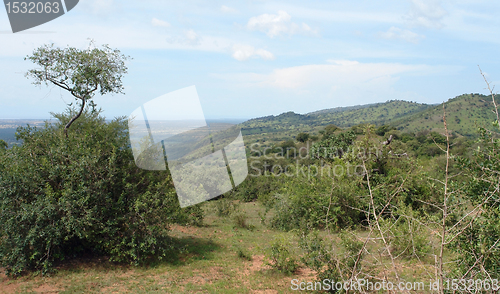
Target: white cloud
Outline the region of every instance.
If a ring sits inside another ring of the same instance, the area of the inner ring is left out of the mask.
[[[340,60],[328,59],[327,62],[330,63],[340,65],[356,65],[360,63],[358,61],[344,60]]]
[[[262,14],[262,15],[250,18],[247,24],[247,28],[251,30],[257,30],[265,33],[271,38],[284,34],[291,35],[299,33],[313,35],[317,35],[317,31],[313,30],[308,24],[302,23],[301,25],[291,22],[291,16],[286,12],[281,10],[276,14]]]
[[[446,10],[441,6],[440,0],[411,0],[412,3],[410,11],[405,17],[408,22],[411,26],[418,26],[422,27],[439,29],[443,27],[442,18],[448,14]]]
[[[234,14],[239,12],[238,10],[224,5],[223,4],[220,8],[221,11],[225,13],[227,13]]]
[[[197,45],[199,44],[201,39],[199,35],[192,29],[186,31],[184,31],[184,34],[186,42],[191,45]]]
[[[239,61],[244,61],[249,59],[250,58],[255,57],[259,57],[265,60],[272,60],[276,57],[270,52],[266,50],[262,49],[256,49],[252,46],[239,44],[235,44],[232,49],[233,51],[232,57]]]
[[[351,61],[344,60],[337,61],[333,64],[317,64],[277,69],[265,77],[263,83],[274,87],[295,89],[313,86],[331,86],[337,89],[356,86],[363,87],[363,85],[370,84],[374,81],[383,79],[387,82],[392,81],[396,78],[392,76],[406,72],[423,70],[426,66],[412,65],[405,65],[394,63],[360,63],[356,61]]]
[[[409,30],[403,29],[396,27],[392,26],[388,31],[379,33],[379,37],[390,40],[403,40],[412,43],[416,44],[420,42],[421,40],[425,38],[425,36],[413,32]]]
[[[219,75],[217,77],[237,82],[247,83],[251,80],[252,86],[268,87],[282,89],[321,91],[326,88],[331,89],[350,89],[354,88],[367,89],[371,87],[388,87],[399,78],[399,75],[406,73],[430,73],[439,70],[443,70],[439,66],[417,65],[408,65],[397,63],[361,63],[357,61],[347,60],[327,60],[328,64],[315,64],[291,67],[276,69],[269,73],[260,74],[254,73]],[[384,81],[384,85],[377,85],[377,81]]]
[[[165,21],[155,18],[153,18],[151,23],[152,23],[153,26],[163,27],[167,27],[167,28],[171,26],[171,24],[169,22]]]
[[[260,73],[250,72],[246,73],[212,74],[211,76],[225,81],[239,89],[247,88],[255,92],[272,93],[273,99],[285,99],[276,97],[287,97],[284,101],[294,101],[301,111],[322,109],[327,105],[345,106],[384,101],[390,99],[397,99],[416,100],[417,93],[406,91],[401,91],[396,88],[400,80],[408,81],[412,76],[431,75],[457,69],[443,66],[417,65],[394,63],[364,63],[352,60],[330,60],[324,64],[314,64],[274,69],[270,72]]]

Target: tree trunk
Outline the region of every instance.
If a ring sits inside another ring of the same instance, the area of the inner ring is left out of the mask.
[[[85,99],[81,98],[82,102],[81,108],[78,114],[75,115],[66,125],[64,131],[66,137],[68,137],[68,133],[67,132],[69,128],[72,124],[75,121],[80,117],[83,112],[85,105]]]

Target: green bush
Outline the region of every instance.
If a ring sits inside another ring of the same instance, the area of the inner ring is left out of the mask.
[[[383,136],[388,132],[392,130],[396,130],[396,128],[392,126],[384,125],[382,125],[375,130],[375,134],[380,135],[378,136]]]
[[[356,133],[353,131],[348,131],[337,134],[338,135],[333,134],[326,138],[320,141],[313,144],[310,150],[311,157],[324,159],[327,160],[332,160],[336,157],[342,158],[343,154],[349,152],[350,147],[354,141],[356,137]]]
[[[400,217],[395,221],[389,218],[387,219],[380,219],[385,231],[389,232],[391,244],[391,251],[394,256],[402,256],[408,258],[421,258],[430,253],[432,248],[432,240],[430,236],[432,236],[427,228],[423,225],[424,221],[420,219],[419,215],[409,207],[405,206],[404,202],[397,205],[397,210],[395,214]]]
[[[340,130],[340,128],[332,124],[325,126],[325,128],[319,132],[321,134],[323,139],[325,139],[329,137],[333,134],[338,130]]]
[[[255,228],[254,226],[247,223],[247,220],[248,218],[245,212],[238,212],[233,215],[233,219],[236,227],[251,230],[251,231]]]
[[[301,259],[304,265],[317,272],[317,278],[320,282],[326,279],[338,281],[348,281],[351,277],[351,273],[361,270],[361,261],[365,255],[361,249],[364,247],[364,244],[357,239],[353,234],[347,231],[341,231],[339,235],[341,242],[334,242],[330,240],[325,240],[319,236],[318,231],[304,231],[300,234],[299,247],[305,252]],[[337,293],[335,289],[332,289],[328,292]]]
[[[488,279],[500,276],[500,193],[498,189],[500,182],[499,174],[500,168],[500,142],[498,135],[499,123],[494,121],[492,131],[480,127],[479,131],[481,136],[477,141],[479,145],[470,158],[458,158],[459,165],[468,179],[462,182],[461,188],[472,206],[481,207],[481,214],[473,219],[461,234],[449,244],[449,248],[459,255],[461,260],[457,267],[458,276],[464,276],[467,272],[466,278],[473,278]],[[481,259],[480,268],[477,264],[478,255]]]
[[[227,217],[231,215],[239,210],[239,205],[233,200],[229,198],[221,198],[215,201],[214,200],[214,204],[213,208],[215,213],[218,217]]]
[[[5,141],[0,139],[0,152],[5,151],[8,147],[7,141],[6,143]]]
[[[293,256],[289,249],[290,245],[290,241],[283,237],[277,237],[272,243],[269,249],[267,258],[271,261],[267,264],[271,266],[271,267],[283,273],[288,274],[292,274],[297,270],[299,266],[296,259]]]
[[[330,166],[324,166],[324,173],[318,172],[318,175],[312,176],[316,173],[315,166],[311,167],[311,176],[309,176],[309,167],[305,166],[301,167],[302,171],[298,172],[297,176],[288,178],[281,188],[273,195],[272,200],[268,200],[268,205],[272,205],[274,212],[269,224],[273,228],[285,231],[306,227],[336,229],[350,227],[360,222],[364,215],[354,208],[361,208],[361,203],[356,196],[360,191],[355,182],[361,179],[351,177],[344,175],[335,179],[335,184],[332,178],[327,174],[328,169],[332,170],[334,165]],[[339,167],[343,164],[338,158],[336,162]]]
[[[246,180],[237,187],[232,193],[234,196],[234,198],[244,202],[250,202],[258,199],[260,195],[268,194],[275,190],[279,184],[276,180],[274,176],[249,176]],[[257,166],[262,172],[263,174],[263,168]],[[253,166],[256,167],[256,165]]]
[[[296,140],[299,142],[306,142],[309,138],[309,134],[305,133],[301,132],[303,133],[299,133],[296,137]]]
[[[248,252],[240,247],[237,247],[236,249],[238,257],[244,259],[248,261],[252,261],[252,255]]]
[[[59,120],[53,124],[46,123],[44,128],[22,127],[17,130],[17,139],[24,141],[23,145],[6,150],[0,157],[0,221],[2,225],[0,232],[0,265],[6,268],[7,274],[15,275],[27,270],[39,270],[43,273],[50,271],[53,262],[86,253],[109,256],[112,261],[140,263],[152,256],[163,257],[169,248],[168,225],[173,222],[199,222],[201,211],[199,207],[181,210],[168,171],[153,172],[141,170],[135,166],[128,139],[127,122],[124,118],[108,122],[96,111],[86,111],[79,120],[75,122],[67,138],[63,132],[64,125],[74,114],[73,110],[54,116]]]

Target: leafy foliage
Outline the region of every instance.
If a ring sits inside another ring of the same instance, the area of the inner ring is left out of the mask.
[[[352,226],[361,221],[362,217],[358,211],[354,209],[360,205],[355,196],[360,191],[354,182],[344,181],[348,177],[337,178],[338,183],[333,187],[333,179],[326,174],[315,177],[308,177],[300,173],[298,177],[289,178],[288,181],[281,190],[274,194],[273,204],[274,214],[270,222],[271,227],[284,231],[307,227],[337,229]]]
[[[330,160],[336,157],[341,158],[345,153],[349,151],[349,147],[352,145],[353,141],[356,137],[355,133],[352,131],[346,131],[329,137],[319,142],[313,144],[310,151],[313,156],[317,158],[329,159]]]
[[[97,111],[87,111],[75,125],[76,131],[66,138],[62,135],[64,126],[62,122],[73,116],[75,111],[55,115],[59,122],[53,124],[46,123],[44,128],[23,127],[18,129],[18,138],[24,141],[24,145],[12,147],[0,156],[0,220],[0,261],[9,274],[19,274],[26,270],[36,269],[45,273],[51,270],[53,262],[84,253],[107,255],[112,261],[140,263],[153,256],[163,258],[169,249],[168,225],[176,221],[182,222],[199,221],[201,212],[199,207],[181,210],[168,172],[149,172],[137,168],[134,163],[128,140],[126,119],[116,119],[108,123]]]
[[[215,212],[217,216],[222,217],[227,217],[233,214],[239,210],[239,208],[238,204],[231,199],[230,198],[226,198],[224,197],[215,202],[214,209]]]
[[[65,128],[65,134],[74,121],[78,119],[84,110],[87,101],[91,100],[98,91],[102,95],[109,93],[123,93],[122,76],[127,73],[127,68],[124,61],[131,58],[121,54],[119,50],[113,49],[106,45],[102,49],[96,48],[92,48],[94,42],[91,42],[88,49],[82,50],[73,47],[63,48],[54,48],[54,44],[42,46],[34,50],[33,54],[24,59],[29,60],[39,67],[28,71],[25,75],[34,79],[34,84],[39,85],[43,83],[47,85],[52,84],[61,88],[71,93],[80,104],[80,111],[74,114],[73,118],[68,118]],[[93,101],[90,105],[94,106]]]
[[[487,278],[485,271],[490,275],[498,276],[500,273],[500,193],[497,188],[500,183],[498,176],[500,169],[500,153],[498,148],[500,147],[500,140],[497,133],[489,131],[484,128],[480,128],[481,136],[478,142],[480,145],[475,151],[470,159],[463,157],[459,159],[459,165],[471,179],[465,183],[464,189],[472,206],[481,208],[481,214],[472,221],[462,234],[457,237],[456,241],[450,244],[450,248],[461,254],[462,260],[459,266],[462,272],[469,272],[469,276],[475,275],[483,278]],[[482,264],[483,269],[478,269],[474,267],[478,264]],[[493,122],[494,129],[498,129],[498,122]]]
[[[36,64],[40,68],[29,70],[26,75],[34,79],[34,84],[51,83],[71,92],[71,94],[78,98],[91,99],[97,90],[102,95],[109,93],[122,93],[123,87],[121,80],[124,74],[128,72],[124,62],[130,57],[122,55],[119,50],[113,49],[106,45],[101,48],[90,48],[83,50],[71,47],[62,49],[56,48],[52,44],[42,46],[36,49],[31,56],[24,58]]]
[[[281,272],[287,274],[292,274],[297,270],[299,266],[297,262],[296,258],[293,257],[293,252],[290,252],[289,247],[290,240],[282,236],[278,236],[273,242],[270,247],[267,256],[270,261],[268,265]]]
[[[318,273],[317,276],[319,281],[326,279],[337,281],[348,281],[352,278],[350,274],[356,271],[362,266],[358,259],[363,259],[363,254],[360,254],[363,244],[347,231],[340,232],[340,241],[334,248],[330,243],[319,236],[318,231],[311,232],[302,232],[300,236],[299,245],[305,253],[301,259],[304,264]],[[329,292],[337,292],[334,288]]]
[[[301,132],[303,133],[299,133],[296,137],[296,140],[300,142],[306,142],[309,138],[309,134],[305,133]]]

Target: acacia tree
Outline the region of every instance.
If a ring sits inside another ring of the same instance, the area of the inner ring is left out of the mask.
[[[34,79],[33,84],[38,85],[44,84],[48,86],[52,84],[61,88],[71,93],[75,98],[80,107],[79,111],[66,123],[64,132],[67,137],[67,131],[70,127],[81,115],[87,103],[98,93],[102,95],[109,93],[123,93],[122,76],[127,73],[127,68],[124,63],[131,57],[123,55],[118,49],[111,49],[107,44],[97,49],[91,41],[88,48],[82,50],[74,47],[60,48],[55,48],[54,44],[44,45],[34,50],[33,55],[25,57],[25,60],[29,60],[39,67],[27,71],[26,76]]]

